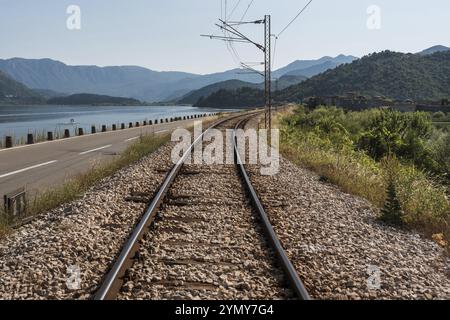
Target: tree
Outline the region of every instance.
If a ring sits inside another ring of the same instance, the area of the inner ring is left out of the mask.
[[[381,211],[380,219],[386,223],[394,225],[399,226],[403,225],[403,213],[400,202],[397,196],[397,192],[395,183],[392,178],[388,183],[387,192],[387,196],[386,201],[384,207]]]
[[[394,155],[390,154],[382,160],[382,162],[385,172],[385,178],[387,183],[386,198],[384,206],[381,210],[381,214],[379,219],[385,223],[397,226],[402,226],[404,223],[403,218],[404,214],[397,193],[396,181],[398,180],[398,175],[400,168],[400,164],[398,160]]]

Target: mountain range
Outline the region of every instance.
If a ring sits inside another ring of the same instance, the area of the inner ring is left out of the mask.
[[[254,74],[243,74],[241,69],[234,69],[223,72],[203,75],[181,72],[159,72],[136,66],[115,66],[109,67],[87,66],[70,66],[58,61],[47,59],[33,59],[13,58],[5,60],[0,59],[0,70],[7,74],[17,81],[32,89],[36,90],[45,96],[51,97],[81,93],[108,95],[133,98],[149,102],[166,101],[174,101],[194,90],[216,83],[229,80],[238,80],[255,84],[261,83],[262,79],[260,75]],[[327,57],[316,60],[296,61],[285,67],[274,72],[274,77],[281,77],[287,73],[300,77],[305,77],[301,72],[305,68],[306,78],[357,58],[350,56],[339,56],[335,58]],[[313,66],[316,70],[310,70]]]
[[[258,91],[263,87],[261,76],[256,74],[242,73],[242,69],[234,69],[223,72],[203,75],[181,72],[159,72],[136,66],[115,66],[109,67],[87,66],[70,66],[58,61],[47,59],[33,59],[14,58],[0,61],[0,103],[43,103],[49,99],[78,94],[89,94],[95,100],[92,94],[136,99],[148,102],[156,102],[160,101],[195,104],[201,97],[204,103],[206,98],[220,90],[237,90],[245,87]],[[383,60],[379,54],[361,59],[351,56],[340,55],[334,58],[326,56],[316,60],[297,60],[282,68],[273,71],[273,90],[280,90],[288,98],[299,98],[308,94],[339,94],[346,90],[360,91],[362,93],[387,95],[398,98],[418,98],[422,97],[435,98],[446,93],[447,78],[445,66],[440,72],[440,63],[445,65],[445,61],[433,61],[432,57],[439,53],[444,53],[450,49],[444,46],[435,46],[414,54],[385,54]],[[245,90],[239,93],[243,96],[250,91]],[[378,62],[373,60],[380,57]]]
[[[299,102],[308,97],[317,96],[334,96],[345,95],[350,92],[370,96],[383,96],[393,99],[404,100],[411,99],[416,101],[429,100],[439,101],[450,97],[450,49],[443,47],[426,50],[416,54],[385,51],[368,55],[349,64],[345,64],[317,75],[302,82],[279,91],[274,94],[274,99],[279,102]],[[238,103],[227,96],[239,96],[240,101],[236,106],[246,105],[251,107],[261,105],[262,100],[256,100],[255,96],[263,96],[262,91],[256,88],[249,88],[245,91],[235,90],[221,90],[199,100],[195,105],[202,107],[211,107],[230,108],[234,106],[228,103]]]
[[[308,77],[311,77],[330,69],[332,69],[340,65],[352,62],[359,58],[349,55],[350,56],[343,55],[339,55],[336,57],[332,57],[326,56],[316,60],[298,60],[293,62],[288,65],[273,72],[273,77],[278,78],[282,77],[284,75],[300,75]]]
[[[297,84],[309,78],[328,70],[333,69],[340,65],[350,63],[359,58],[352,56],[340,55],[334,58],[332,57],[326,56],[316,60],[298,60],[293,62],[288,65],[273,72],[272,90],[281,90],[293,85]],[[184,104],[195,104],[200,97],[206,97],[222,89],[233,90],[245,87],[250,88],[255,88],[264,89],[264,83],[256,83],[234,79],[214,83],[212,84],[190,92],[179,99],[175,101]]]

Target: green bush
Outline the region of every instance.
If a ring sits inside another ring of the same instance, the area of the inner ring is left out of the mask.
[[[375,159],[379,160],[388,155],[393,154],[402,159],[409,160],[418,165],[424,168],[430,168],[430,153],[425,145],[431,134],[433,129],[431,121],[428,115],[422,112],[404,113],[388,110],[382,110],[372,117],[368,126],[364,129],[358,142],[358,146]]]
[[[385,222],[389,224],[396,225],[398,226],[403,225],[403,214],[399,200],[398,200],[396,188],[394,181],[390,181],[388,185],[387,192],[387,196],[386,201],[384,207],[381,211],[380,219]]]
[[[394,156],[390,155],[382,160],[382,164],[385,174],[385,178],[387,187],[386,194],[386,198],[384,206],[381,210],[381,214],[379,218],[386,223],[397,226],[403,226],[404,222],[404,213],[398,196],[397,189],[399,171],[400,165],[398,161]]]
[[[433,128],[427,116],[422,113],[403,114],[386,110],[370,110],[359,112],[348,112],[335,108],[318,108],[313,111],[300,106],[294,113],[280,120],[281,137],[280,150],[283,155],[295,163],[300,164],[318,173],[323,179],[340,186],[344,191],[366,198],[381,209],[380,219],[393,224],[403,225],[420,230],[428,235],[442,234],[446,240],[450,239],[450,205],[448,199],[448,182],[435,178],[439,171],[444,177],[449,174],[450,144],[450,137],[448,133]]]
[[[450,134],[443,130],[435,130],[428,144],[429,149],[430,148],[433,161],[433,169],[432,171],[439,175],[447,184],[450,184]]]
[[[441,119],[445,117],[445,113],[441,111],[437,112],[435,112],[432,116],[433,119]]]

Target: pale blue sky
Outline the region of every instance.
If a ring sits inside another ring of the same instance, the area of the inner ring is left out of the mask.
[[[236,63],[230,55],[223,42],[201,38],[199,34],[215,32],[214,24],[221,14],[219,0],[39,0],[0,0],[0,58],[20,57],[33,58],[49,57],[69,64],[98,65],[140,65],[156,70],[176,70],[200,73],[209,73],[236,67]],[[328,55],[349,54],[360,56],[376,51],[387,49],[405,52],[416,52],[436,44],[450,46],[450,0],[409,1],[405,0],[314,0],[307,10],[280,38],[277,44],[275,67],[281,67],[297,59],[310,59]],[[265,14],[272,14],[273,33],[279,32],[308,0],[255,0],[247,15],[247,19],[260,19]],[[70,31],[66,28],[67,8],[71,3],[81,7],[81,31]],[[378,5],[381,9],[381,30],[369,30],[366,25],[368,16],[366,10],[371,5]],[[263,56],[255,48],[245,44],[236,46],[239,53],[244,61],[261,61]],[[253,25],[243,30],[259,41],[263,32],[262,26]],[[251,0],[241,0],[232,18],[239,19]],[[228,13],[240,0],[228,0]]]

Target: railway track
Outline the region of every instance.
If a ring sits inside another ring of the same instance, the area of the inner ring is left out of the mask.
[[[174,165],[125,245],[117,259],[93,298],[97,300],[116,299],[287,299],[298,298],[308,300],[309,296],[278,240],[268,218],[240,160],[234,144],[234,150],[237,164],[209,165],[198,165],[184,163],[195,144],[200,143],[203,136],[199,136],[178,163]],[[222,130],[233,128],[240,128],[251,115],[241,115],[219,121],[210,127]]]

